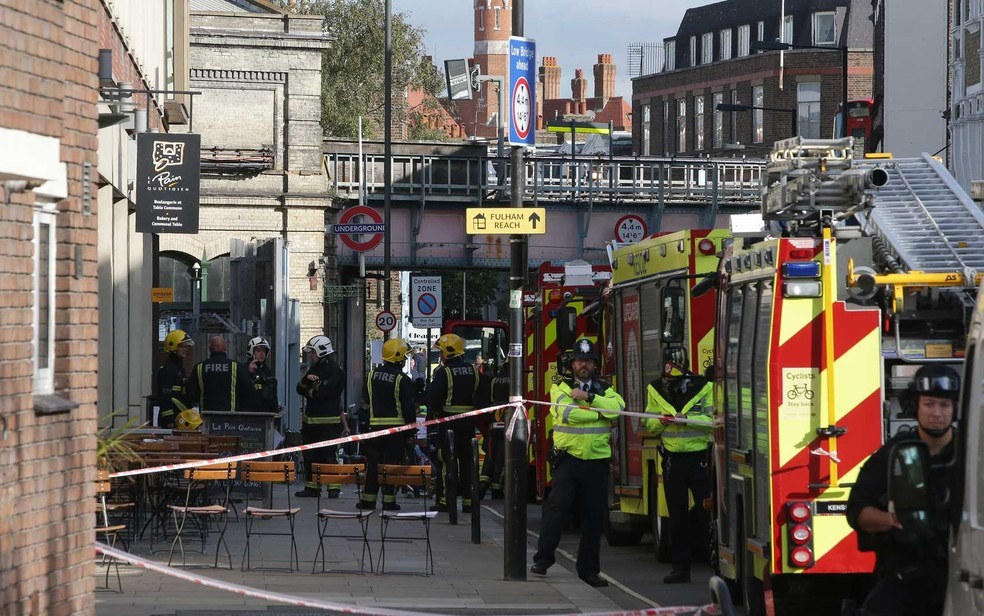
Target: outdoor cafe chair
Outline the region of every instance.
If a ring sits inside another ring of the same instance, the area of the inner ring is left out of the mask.
[[[287,508],[264,508],[250,505],[250,497],[253,491],[247,490],[246,506],[244,510],[246,533],[246,544],[240,570],[245,571],[251,568],[250,555],[251,540],[254,535],[278,535],[290,537],[290,550],[288,558],[289,571],[293,572],[295,568],[299,569],[298,553],[295,537],[295,519],[301,508],[291,507],[290,486],[296,475],[294,461],[269,462],[253,460],[240,462],[240,477],[245,483],[254,482],[261,484],[281,484],[286,487]],[[289,531],[262,531],[253,529],[256,518],[268,519],[273,518],[285,518],[289,525]]]
[[[98,519],[95,531],[97,539],[102,539],[105,544],[112,548],[116,548],[116,543],[119,538],[119,534],[127,529],[127,524],[110,524],[109,511],[107,504],[107,496],[112,489],[109,472],[98,468],[96,474],[97,513]],[[110,567],[115,569],[119,590],[122,594],[122,585],[118,561],[114,557],[103,554],[103,560],[106,566],[105,590],[109,590]]]
[[[230,489],[237,472],[235,463],[220,463],[186,469],[183,476],[186,481],[184,504],[172,504],[168,506],[175,523],[175,535],[169,552],[168,565],[172,562],[175,546],[181,550],[182,567],[187,566],[182,534],[189,519],[196,525],[204,554],[209,525],[213,519],[216,523],[219,534],[213,566],[217,569],[220,549],[225,548],[230,570],[232,566],[231,556],[225,537],[228,522]],[[214,504],[203,503],[195,504],[196,500],[206,493],[209,482],[223,484],[223,495],[220,503]]]
[[[381,523],[381,543],[379,561],[379,573],[385,573],[386,543],[393,540],[422,540],[426,542],[424,575],[432,575],[434,571],[434,561],[430,538],[430,522],[437,515],[437,511],[429,511],[427,483],[431,474],[431,465],[391,465],[381,464],[378,468],[378,481],[380,486],[392,486],[396,488],[403,486],[422,486],[423,498],[418,500],[422,505],[420,510],[395,511],[383,510],[380,515]],[[390,522],[413,522],[422,524],[424,531],[423,535],[397,537],[388,534]]]
[[[365,557],[369,554],[370,571],[374,570],[371,549],[368,542],[368,533],[369,519],[374,511],[365,509],[347,510],[324,509],[320,508],[321,496],[320,485],[343,484],[355,485],[357,503],[360,502],[366,475],[366,467],[365,463],[355,464],[316,464],[312,465],[313,481],[319,485],[318,510],[318,522],[319,546],[315,556],[311,572],[315,574],[319,556],[321,557],[322,572],[326,572],[325,556],[326,552],[324,542],[325,538],[351,538],[350,534],[327,534],[328,523],[333,520],[357,520],[360,525],[362,537],[362,549],[359,572],[364,573]]]

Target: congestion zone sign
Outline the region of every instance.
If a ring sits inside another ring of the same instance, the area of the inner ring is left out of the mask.
[[[332,232],[337,235],[344,245],[356,252],[370,251],[380,244],[384,238],[385,226],[378,211],[365,205],[356,205],[345,210],[337,219],[338,223],[332,225]],[[370,222],[353,223],[353,220],[358,217],[368,218]]]

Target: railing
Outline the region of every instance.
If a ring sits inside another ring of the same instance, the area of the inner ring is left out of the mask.
[[[636,157],[595,157],[575,158],[560,156],[538,156],[525,159],[525,198],[531,201],[571,201],[599,203],[632,201],[698,204],[715,203],[719,206],[758,206],[760,195],[760,178],[764,165],[764,160]],[[418,155],[393,155],[393,196],[400,199],[431,197],[474,201],[508,201],[511,166],[509,159]],[[357,198],[360,183],[358,154],[326,154],[324,162],[332,190],[341,198]],[[384,190],[383,156],[367,155],[365,159],[365,182],[368,196],[378,197]]]

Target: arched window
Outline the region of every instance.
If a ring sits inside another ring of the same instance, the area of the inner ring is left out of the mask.
[[[191,277],[188,270],[195,261],[191,256],[177,252],[162,252],[159,257],[159,286],[165,288],[173,288],[174,293],[173,302],[177,304],[185,303],[189,305],[192,301],[192,286]]]

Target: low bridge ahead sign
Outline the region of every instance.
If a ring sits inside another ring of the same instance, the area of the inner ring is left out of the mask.
[[[465,232],[469,234],[516,234],[523,235],[546,234],[546,208],[507,208],[466,208]]]

